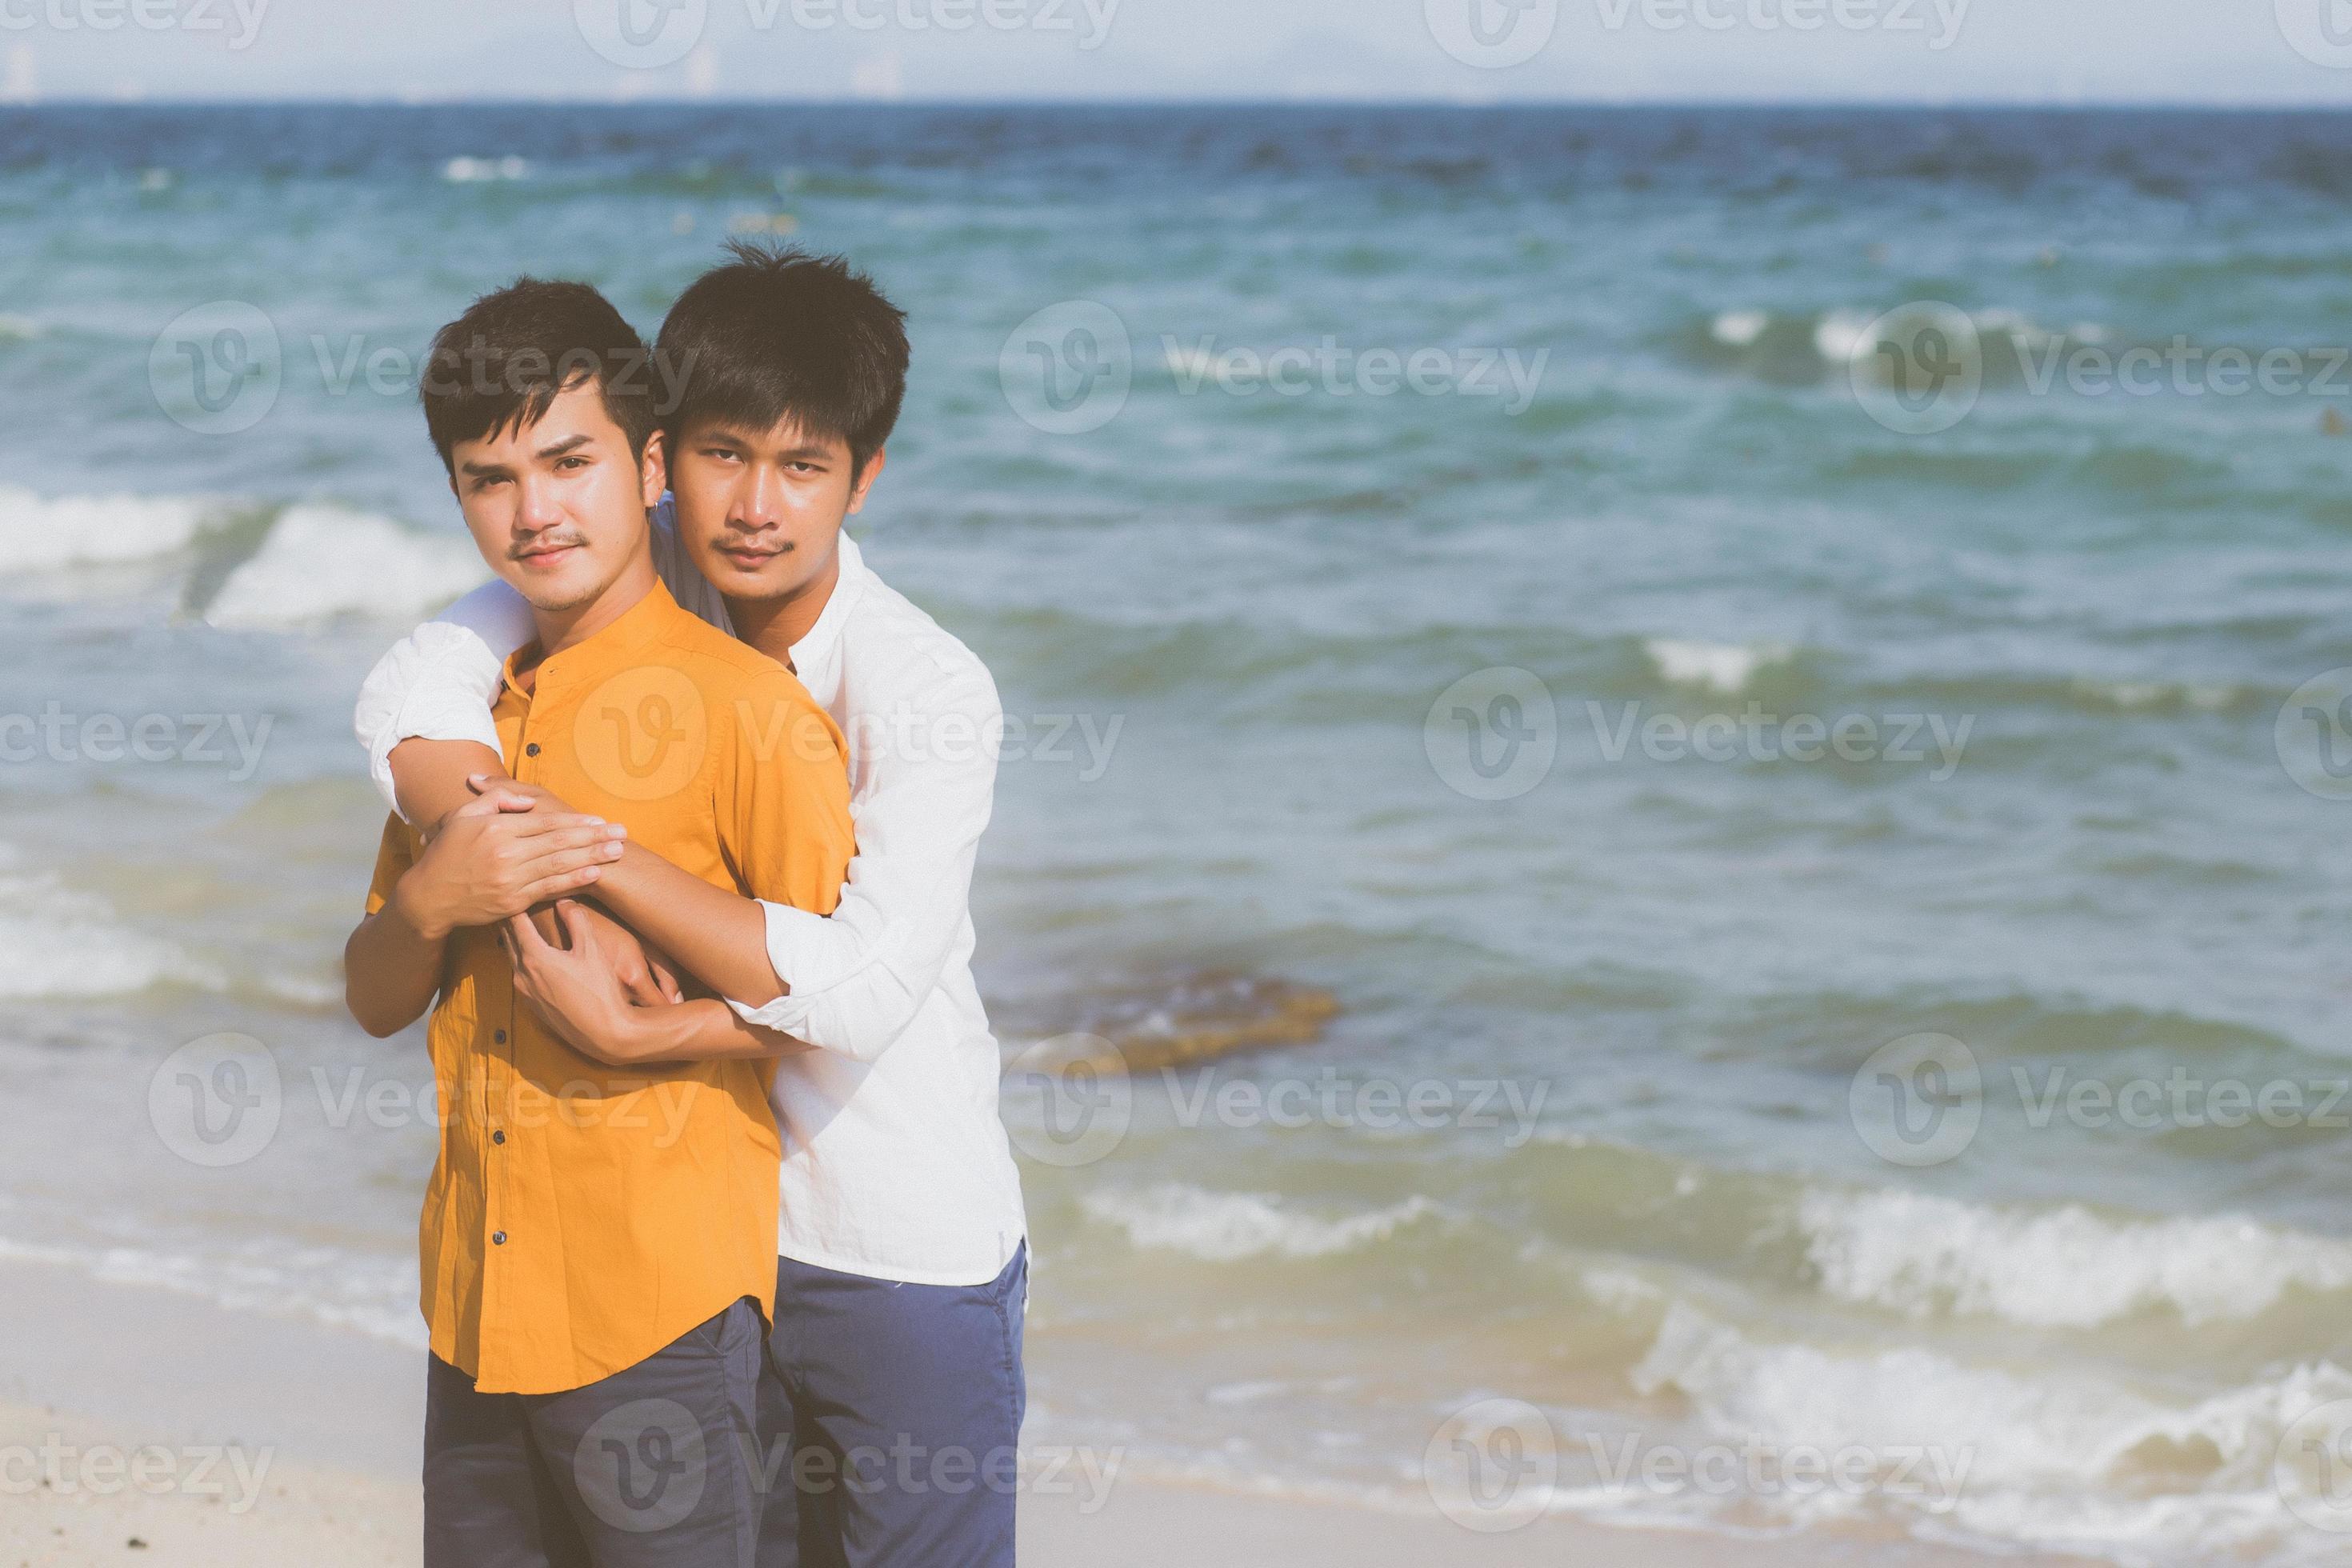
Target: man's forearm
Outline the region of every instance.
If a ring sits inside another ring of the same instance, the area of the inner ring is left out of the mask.
[[[438,992],[447,933],[427,931],[395,892],[394,897],[374,914],[362,921],[347,942],[345,956],[347,1007],[369,1035],[383,1038],[407,1026],[429,1008]]]
[[[467,781],[470,775],[488,773],[501,780],[507,776],[504,760],[499,753],[475,742],[430,740],[419,737],[402,741],[389,754],[399,807],[404,817],[421,830],[430,828],[457,808],[477,798]]]
[[[706,882],[633,843],[620,860],[604,869],[596,889],[597,900],[645,941],[656,946],[713,992],[753,1007],[765,1005],[785,994],[767,954],[765,917],[760,903]]]
[[[765,916],[758,903],[703,881],[651,852],[632,845],[620,861],[603,869],[595,892],[596,900],[645,941],[659,948],[712,991],[756,1008],[785,994],[767,953]],[[476,742],[411,738],[391,752],[391,763],[402,812],[419,827],[428,826],[476,797],[467,777],[487,773],[497,779],[507,777],[502,757]]]
[[[643,1064],[713,1059],[769,1059],[815,1049],[789,1037],[748,1024],[722,1001],[698,999],[664,1006],[626,1009],[626,1018],[615,1022],[620,1037],[596,1044],[610,1047],[610,1058]]]

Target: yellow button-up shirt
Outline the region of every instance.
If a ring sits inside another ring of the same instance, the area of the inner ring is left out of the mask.
[[[779,1139],[767,1096],[773,1064],[723,1060],[616,1069],[571,1049],[519,997],[496,930],[455,932],[427,1035],[442,1112],[441,1142],[421,1219],[421,1299],[435,1355],[473,1376],[483,1392],[549,1393],[582,1386],[637,1363],[744,1296],[772,1314],[777,1251]],[[834,909],[854,847],[840,730],[783,666],[685,613],[660,584],[607,628],[541,663],[530,692],[515,678],[534,647],[511,660],[494,715],[511,776],[548,787],[573,808],[628,825],[632,841],[720,888],[824,914]],[[367,910],[375,912],[421,850],[415,834],[395,816],[386,826]]]

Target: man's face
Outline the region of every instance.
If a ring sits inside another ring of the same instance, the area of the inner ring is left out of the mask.
[[[681,541],[698,569],[730,599],[762,601],[788,598],[827,578],[835,563],[840,531],[847,517],[858,512],[885,460],[878,450],[853,480],[851,451],[845,438],[809,437],[789,417],[767,431],[756,431],[714,420],[699,420],[680,433],[668,469]]]
[[[606,412],[597,383],[585,380],[559,394],[539,422],[455,445],[451,454],[452,484],[468,528],[488,563],[536,608],[557,613],[591,603],[614,584],[644,545],[647,511],[665,488],[660,437],[654,437],[642,461],[632,454],[627,437]]]

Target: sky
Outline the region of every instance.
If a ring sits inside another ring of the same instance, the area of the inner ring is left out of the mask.
[[[1396,100],[1445,101],[1746,101],[2305,104],[2352,107],[2352,0],[0,0],[0,100],[246,99],[750,99],[807,102],[848,100]]]

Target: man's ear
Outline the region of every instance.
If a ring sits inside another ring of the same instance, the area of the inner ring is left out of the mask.
[[[663,432],[656,430],[648,438],[641,461],[641,488],[644,506],[649,510],[656,506],[667,488],[666,442]]]
[[[861,510],[872,485],[881,473],[887,462],[887,447],[879,447],[873,453],[854,484],[847,509],[847,515],[856,515]]]

